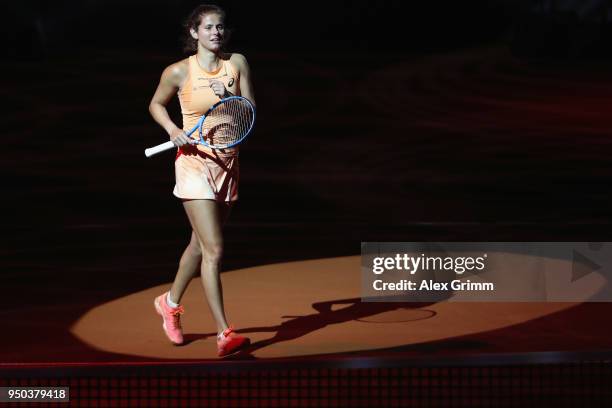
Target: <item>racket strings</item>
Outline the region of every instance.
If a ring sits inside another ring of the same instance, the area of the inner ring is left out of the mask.
[[[232,99],[220,104],[211,111],[202,125],[201,131],[201,135],[209,145],[216,147],[228,147],[238,142],[249,132],[254,120],[254,113],[250,104],[246,101],[242,99]]]

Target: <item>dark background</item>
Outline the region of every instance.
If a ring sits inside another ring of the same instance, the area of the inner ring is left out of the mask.
[[[281,257],[286,250],[353,253],[361,240],[482,239],[486,240],[556,238],[571,240],[606,238],[609,218],[605,154],[607,72],[612,42],[609,1],[514,1],[483,1],[274,3],[222,1],[234,31],[229,49],[244,53],[251,63],[259,106],[257,134],[244,146],[241,203],[235,210],[234,224],[255,222],[264,229],[276,224],[315,228],[317,234],[330,234],[334,245],[292,247],[270,252],[266,257]],[[171,240],[182,239],[182,209],[170,194],[172,181],[171,155],[143,161],[140,150],[167,137],[148,115],[147,106],[163,68],[183,57],[181,50],[181,22],[199,1],[23,1],[2,4],[3,94],[7,106],[2,113],[5,154],[7,236],[12,242],[25,227],[29,243],[51,233],[54,240],[70,239],[66,225],[120,226],[140,219],[152,228],[165,214]],[[459,95],[483,94],[495,81],[492,99],[515,99],[516,85],[486,75],[505,75],[505,69],[532,93],[518,96],[520,104],[540,103],[544,109],[509,115],[486,104],[467,108]],[[573,95],[576,91],[586,93],[555,108],[586,111],[577,123],[563,123],[566,115],[547,117],[546,109],[555,107],[559,96]],[[597,142],[579,157],[571,157],[596,127]],[[474,114],[480,122],[497,123],[493,128],[468,128]],[[301,236],[311,240],[312,232],[283,230],[271,234]],[[175,120],[181,121],[177,102],[170,109]],[[408,66],[402,71],[377,75],[396,66]],[[505,174],[509,166],[517,171],[514,180]],[[83,232],[85,242],[101,231]],[[542,131],[540,122],[557,122]],[[560,141],[551,153],[550,138]],[[592,110],[600,115],[590,125]],[[499,177],[481,181],[485,174]],[[384,99],[376,109],[372,103]]]
[[[287,250],[308,256],[356,252],[361,240],[494,239],[606,239],[610,212],[607,186],[607,73],[612,42],[609,1],[513,1],[486,1],[273,3],[249,2],[219,2],[227,10],[234,33],[229,49],[244,53],[251,63],[260,111],[256,135],[244,146],[241,202],[229,227],[254,222],[263,229],[291,225],[299,230],[262,231],[263,235],[305,237],[328,234],[334,245],[306,245],[269,251],[265,258],[284,258]],[[109,240],[100,230],[137,222],[168,229],[163,235],[179,241],[185,226],[180,205],[170,194],[173,182],[171,154],[144,161],[141,150],[167,137],[146,111],[163,67],[181,58],[181,23],[198,1],[23,1],[2,4],[2,89],[6,106],[2,112],[7,237],[13,244],[21,237],[36,246],[51,239],[73,241],[68,225],[96,226],[99,230],[81,231],[80,242]],[[494,88],[490,100],[517,100],[518,105],[541,104],[526,115],[486,104],[466,107],[467,100]],[[572,122],[562,111],[574,109],[585,114]],[[170,109],[175,120],[181,121],[177,102]],[[467,125],[474,121],[489,123],[476,129]],[[506,69],[518,83],[507,82]],[[517,96],[517,86],[530,91]],[[577,99],[559,102],[566,95]]]
[[[369,1],[304,2],[281,4],[273,2],[215,2],[227,9],[230,26],[236,28],[232,46],[245,52],[281,52],[290,54],[303,51],[345,53],[353,51],[375,52],[386,51],[408,54],[445,51],[488,43],[504,39],[521,53],[567,56],[608,55],[611,4],[604,0],[475,0],[467,2],[456,2],[447,0],[410,2],[392,1],[367,2]],[[37,1],[5,2],[2,6],[3,58],[42,58],[62,53],[72,53],[78,49],[104,49],[174,53],[179,49],[177,39],[181,33],[181,22],[199,2],[191,1],[65,1]]]

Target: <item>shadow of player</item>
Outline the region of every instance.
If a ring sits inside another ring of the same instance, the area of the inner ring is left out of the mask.
[[[346,299],[312,303],[313,308],[317,313],[301,316],[281,316],[292,319],[275,326],[245,328],[237,331],[243,334],[258,332],[276,332],[273,337],[253,343],[243,352],[243,357],[265,347],[278,343],[292,340],[301,337],[330,325],[356,320],[390,311],[410,309],[414,310],[437,303],[433,302],[362,302],[360,298]],[[421,320],[435,317],[435,312],[431,311],[429,315],[414,320]],[[336,310],[332,310],[335,305],[349,305]]]

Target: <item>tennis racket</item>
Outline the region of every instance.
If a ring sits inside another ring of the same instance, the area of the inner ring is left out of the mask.
[[[221,100],[213,105],[198,121],[194,128],[187,132],[187,136],[190,136],[198,130],[199,139],[196,139],[198,143],[213,149],[226,149],[237,145],[246,139],[252,130],[255,122],[255,106],[247,99],[240,96],[231,96]],[[153,147],[145,149],[145,156],[148,157],[176,147],[171,140]]]

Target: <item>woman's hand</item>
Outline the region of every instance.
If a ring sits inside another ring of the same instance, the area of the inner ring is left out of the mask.
[[[210,80],[210,87],[217,96],[222,99],[226,97],[231,96],[231,93],[226,89],[224,83],[218,80]]]
[[[173,142],[175,146],[180,147],[184,145],[192,145],[197,143],[196,141],[187,136],[185,132],[181,129],[180,128],[176,128],[171,132],[170,136],[170,140]]]

